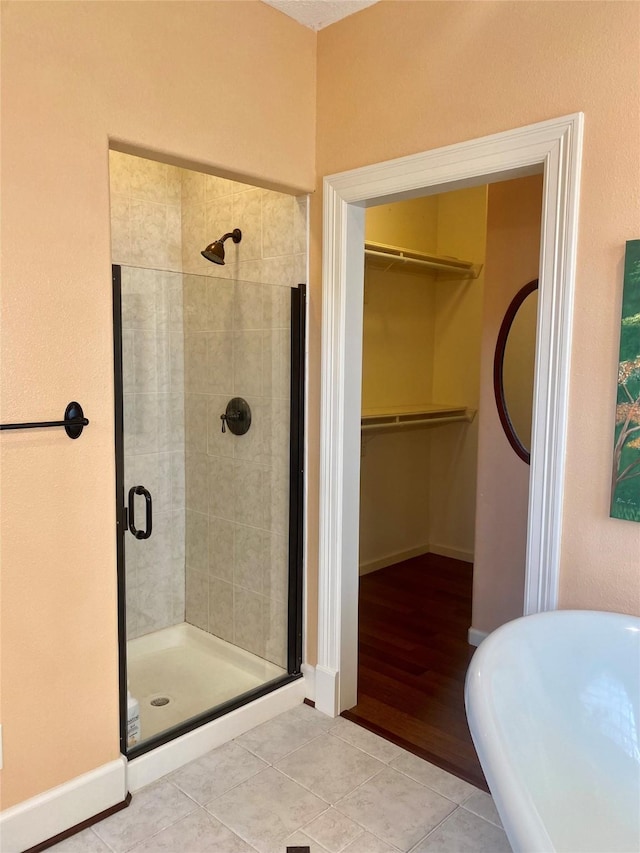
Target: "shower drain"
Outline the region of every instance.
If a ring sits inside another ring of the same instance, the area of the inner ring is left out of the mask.
[[[150,700],[150,704],[155,707],[160,707],[169,704],[171,698],[164,696],[160,696]]]

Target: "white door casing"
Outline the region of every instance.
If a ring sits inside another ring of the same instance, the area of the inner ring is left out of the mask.
[[[579,191],[584,115],[576,114],[325,177],[324,182],[320,516],[318,660],[316,670],[316,708],[333,716],[357,703],[358,582],[360,441],[365,207],[544,172],[539,285],[539,305],[529,501],[524,614],[556,609],[559,577],[564,470]]]

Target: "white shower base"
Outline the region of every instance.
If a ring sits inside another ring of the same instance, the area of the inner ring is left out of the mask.
[[[287,670],[237,647],[187,623],[182,623],[132,640],[127,643],[127,666],[130,692],[140,704],[141,740],[145,740],[239,695],[285,674]],[[169,704],[152,706],[150,701],[161,697],[169,698]]]

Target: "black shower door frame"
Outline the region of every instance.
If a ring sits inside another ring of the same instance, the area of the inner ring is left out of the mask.
[[[122,325],[121,265],[112,265],[114,353],[115,407],[116,520],[118,618],[120,741],[121,753],[129,759],[135,758],[278,689],[302,677],[304,512],[305,356],[306,324],[306,284],[291,288],[291,337],[289,525],[287,673],[162,732],[129,749],[127,745],[127,673],[125,537],[128,527],[127,512],[125,502]]]

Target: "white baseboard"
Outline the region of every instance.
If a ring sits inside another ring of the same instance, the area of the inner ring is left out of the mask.
[[[339,715],[337,683],[337,672],[326,667],[316,666],[315,671],[315,687],[316,685],[315,705],[316,709],[331,717],[335,717]]]
[[[424,544],[414,548],[388,555],[379,559],[360,564],[358,573],[362,576],[390,566],[408,559],[428,553],[432,550],[428,544]]]
[[[304,677],[305,687],[305,698],[315,702],[315,667],[304,662],[300,667]]]
[[[430,552],[437,555],[472,563],[474,562],[474,555],[473,551],[470,551],[432,543],[430,546]]]
[[[474,628],[470,627],[468,630],[468,643],[475,647],[479,646],[484,639],[489,635],[489,632],[484,632]]]
[[[306,698],[306,678],[301,678],[169,742],[143,755],[128,762],[127,771],[128,789],[133,792],[198,758],[215,748],[235,738],[249,730],[298,705]]]
[[[40,843],[124,801],[127,794],[126,779],[126,761],[121,757],[23,802],[0,813],[0,847],[3,853],[19,853]]]
[[[315,667],[303,663],[303,677],[140,757],[129,762],[122,757],[67,782],[0,813],[0,848],[3,853],[20,853],[124,801],[128,792],[137,790],[233,738],[299,704],[306,698],[315,699]]]
[[[472,563],[474,560],[474,556],[473,552],[442,545],[432,544],[424,544],[414,548],[388,555],[379,559],[360,564],[359,569],[360,576],[365,575],[417,556],[430,553]]]

